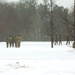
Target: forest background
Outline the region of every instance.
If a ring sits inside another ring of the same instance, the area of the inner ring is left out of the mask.
[[[5,41],[6,36],[13,36],[20,35],[22,39],[20,40],[25,41],[50,41],[51,39],[51,34],[50,36],[51,30],[51,3],[47,0],[43,0],[43,3],[37,4],[39,3],[35,0],[22,0],[18,2],[6,2],[1,0],[0,3],[0,41]],[[53,36],[58,35],[58,36],[60,35],[62,36],[62,40],[65,40],[66,35],[69,35],[71,41],[72,39],[73,41],[74,25],[73,27],[74,23],[74,11],[73,7],[69,12],[69,9],[67,8],[62,7],[64,6],[59,6],[53,1],[52,5],[53,5],[52,9],[53,21],[52,19],[53,25]]]

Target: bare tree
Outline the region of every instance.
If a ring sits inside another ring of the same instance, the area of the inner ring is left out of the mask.
[[[53,8],[52,4],[52,0],[50,0],[51,2],[51,46],[53,49],[53,15],[52,8]]]
[[[75,0],[74,1],[74,6],[72,7],[74,7],[71,17],[73,14],[73,22],[69,16],[68,10],[65,14],[64,12],[64,16],[61,17],[64,19],[65,23],[64,23],[67,27],[69,35],[70,34],[74,41],[73,46],[74,49],[75,47]]]
[[[49,1],[47,0],[47,3],[46,0],[44,0],[45,3],[44,4],[45,4],[45,6],[48,6],[49,7],[49,10],[48,11],[49,11],[49,18],[48,19],[46,18],[46,20],[45,20],[46,22],[45,23],[49,20],[49,24],[50,26],[49,27],[50,29],[48,29],[48,27],[45,26],[47,33],[49,34],[50,37],[51,37],[51,48],[53,48],[53,31],[55,31],[53,30],[53,0],[51,0]],[[47,14],[46,14],[46,17],[47,17]],[[50,4],[49,4],[50,3]],[[49,6],[48,5],[49,5]],[[47,20],[47,21],[46,20]]]

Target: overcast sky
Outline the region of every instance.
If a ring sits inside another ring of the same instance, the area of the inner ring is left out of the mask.
[[[64,6],[66,9],[66,7],[71,8],[73,6],[74,0],[55,0],[56,4],[58,4],[60,6]],[[20,1],[18,0],[6,0],[9,1]],[[42,2],[42,0],[38,0],[41,2]]]
[[[74,2],[74,0],[56,0],[56,4],[58,4],[60,6],[64,6],[66,9],[66,7],[71,8],[73,6]]]

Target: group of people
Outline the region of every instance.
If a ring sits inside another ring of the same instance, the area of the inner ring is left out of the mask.
[[[60,44],[62,45],[62,40],[61,42],[62,38],[61,40],[61,35],[59,35],[59,38],[56,34],[54,40],[54,42],[55,46],[57,44],[61,45]]]
[[[21,38],[20,35],[15,36],[14,37],[12,36],[7,36],[6,39],[6,45],[7,49],[9,47],[20,47]]]
[[[21,36],[19,35],[15,36],[14,37],[12,36],[7,36],[6,39],[6,45],[7,49],[9,47],[20,47],[21,40]],[[62,39],[61,35],[57,36],[56,34],[53,39],[53,42],[56,46],[57,44],[62,45]],[[65,39],[66,41],[66,45],[71,43],[70,42],[69,36],[64,37],[67,39]]]
[[[62,45],[62,39],[61,35],[57,36],[56,34],[55,37],[53,40],[54,44],[56,45],[57,44]],[[70,38],[68,35],[66,37],[65,35],[66,45],[70,44]]]

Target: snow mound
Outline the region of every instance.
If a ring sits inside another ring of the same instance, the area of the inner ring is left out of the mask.
[[[14,64],[9,64],[6,66],[10,66],[8,67],[16,69],[24,68],[28,68],[30,67],[23,64],[19,64],[21,63],[17,62]]]

